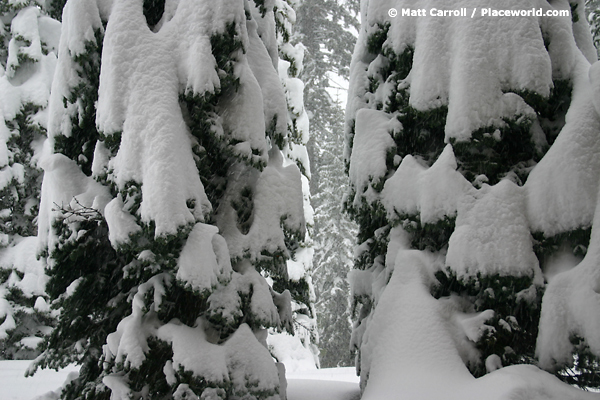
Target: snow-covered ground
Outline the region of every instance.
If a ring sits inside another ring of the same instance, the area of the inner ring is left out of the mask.
[[[50,391],[60,388],[65,381],[69,373],[79,370],[76,366],[71,366],[59,371],[49,370],[38,370],[34,376],[29,378],[25,378],[24,374],[31,361],[0,361],[0,398],[4,400],[31,400]]]
[[[361,397],[358,385],[359,378],[355,376],[355,368],[337,368],[294,373],[288,374],[288,400],[357,400]],[[39,370],[33,377],[25,378],[24,373],[31,361],[0,361],[0,400],[31,400],[43,394],[61,387],[70,372],[76,371],[77,367],[70,367],[57,372],[53,370]]]

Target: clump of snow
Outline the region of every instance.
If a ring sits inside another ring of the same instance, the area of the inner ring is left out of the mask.
[[[362,383],[368,382],[362,396],[362,400],[397,398],[399,393],[405,398],[418,399],[444,398],[449,400],[482,399],[506,400],[519,398],[531,400],[552,399],[597,399],[597,394],[583,392],[561,382],[556,378],[534,366],[512,366],[499,369],[476,380],[469,372],[458,353],[444,316],[445,308],[429,294],[428,261],[419,251],[401,250],[395,261],[396,265],[390,281],[379,301],[363,339],[363,347],[360,367]],[[490,368],[498,366],[490,358]],[[484,313],[478,318],[484,319],[490,316]],[[433,381],[436,385],[426,384]]]
[[[479,273],[483,275],[518,276],[527,276],[536,279],[538,283],[542,284],[542,277],[537,258],[534,253],[532,239],[525,213],[525,201],[524,190],[506,178],[492,187],[485,184],[479,191],[468,197],[460,204],[456,222],[456,227],[450,238],[446,263],[461,278],[474,277]]]
[[[38,25],[38,19],[40,15],[40,10],[36,7],[29,7],[21,10],[13,19],[11,25],[11,29],[12,37],[8,44],[9,52],[8,58],[6,62],[7,73],[10,77],[14,76],[16,70],[19,66],[19,56],[26,58],[35,62],[40,61],[42,57],[42,49]],[[20,46],[19,42],[24,43],[29,43],[28,47]]]
[[[600,129],[600,116],[594,106],[592,87],[595,83],[597,67],[591,71],[592,85],[588,77],[589,65],[580,53],[575,59],[577,62],[573,82],[573,95],[571,105],[565,119],[565,125],[554,143],[545,156],[531,172],[525,185],[527,196],[527,213],[532,230],[544,232],[545,236],[550,236],[582,227],[589,227],[593,219],[599,186],[600,160],[597,156],[600,152],[600,140],[597,133]]]
[[[201,223],[197,223],[188,237],[188,238],[178,260],[177,279],[181,280],[194,289],[199,291],[210,290],[216,287],[218,281],[228,281],[232,271],[227,245],[222,236],[218,235],[218,228],[214,226]]]
[[[40,297],[37,297],[34,305],[34,309],[37,311],[42,312],[46,312],[50,311],[50,307],[49,305],[43,297],[39,296]]]
[[[106,375],[102,380],[102,383],[111,390],[111,400],[123,400],[130,399],[132,395],[132,391],[127,384],[125,378],[117,374]]]
[[[0,250],[0,269],[14,270],[23,274],[23,278],[19,278],[11,284],[21,290],[26,297],[30,298],[34,296],[38,296],[45,295],[45,288],[48,278],[45,274],[43,263],[36,258],[37,246],[37,237],[28,237],[17,240],[14,245]]]
[[[232,258],[240,258],[248,255],[253,259],[259,259],[263,251],[273,254],[278,251],[288,252],[285,243],[282,227],[293,232],[304,232],[305,226],[303,197],[300,172],[295,164],[284,165],[283,155],[275,146],[269,153],[269,162],[266,168],[257,177],[254,171],[249,172],[239,169],[233,173],[226,198],[233,198],[241,192],[242,188],[250,186],[254,192],[252,224],[247,234],[242,233],[237,224],[237,215],[235,209],[229,204],[222,205],[217,216],[220,229],[229,246],[229,250]]]
[[[235,390],[241,393],[246,391],[246,381],[248,380],[254,384],[256,390],[272,390],[279,386],[279,376],[276,366],[271,360],[268,352],[256,339],[249,327],[245,324],[241,325],[231,338],[221,345],[214,344],[208,341],[204,329],[205,322],[199,317],[195,327],[189,327],[176,321],[172,321],[158,329],[157,334],[159,338],[172,344],[173,352],[173,365],[175,369],[181,367],[213,383],[230,382],[234,385]]]
[[[540,323],[540,331],[537,342],[536,353],[543,368],[551,370],[557,365],[572,365],[573,345],[570,340],[573,335],[577,335],[584,340],[593,354],[600,354],[600,288],[600,271],[598,267],[600,260],[600,207],[597,205],[588,252],[583,260],[576,266],[554,276],[547,286],[543,299]]]
[[[138,232],[142,229],[136,222],[135,218],[128,212],[124,208],[124,204],[121,196],[119,195],[107,204],[104,210],[104,215],[109,228],[109,238],[111,245],[115,248],[130,241],[130,236]]]
[[[74,2],[68,2],[63,9],[63,23],[58,53],[71,56],[61,56],[56,65],[56,73],[52,82],[52,89],[50,97],[48,113],[48,131],[50,142],[49,148],[53,147],[54,136],[59,133],[67,137],[71,137],[70,118],[78,112],[76,105],[70,104],[66,109],[62,99],[69,97],[69,91],[81,82],[81,78],[72,71],[76,71],[75,63],[72,57],[84,54],[86,42],[95,42],[95,30],[104,31],[100,17],[96,0],[85,0]]]
[[[291,372],[311,370],[316,370],[315,357],[313,353],[309,348],[305,347],[299,338],[286,333],[269,335],[267,342],[274,357],[280,362],[284,364],[287,372]]]
[[[181,17],[180,11],[158,35],[150,32],[138,1],[114,4],[106,30],[103,48],[97,116],[97,124],[100,130],[107,134],[122,131],[121,143],[117,154],[108,164],[115,182],[121,189],[130,181],[141,182],[144,194],[140,209],[140,217],[144,223],[156,222],[156,237],[175,232],[180,225],[203,220],[204,215],[211,207],[196,169],[191,149],[191,144],[178,101],[179,85],[174,40],[179,39],[178,31],[168,30]],[[191,211],[186,204],[191,199],[197,206]],[[181,26],[194,26],[190,23]]]
[[[0,291],[0,318],[4,319],[0,327],[0,340],[5,340],[8,336],[7,332],[16,328],[16,324],[13,315],[13,309],[9,302],[5,298],[5,289],[1,288]]]
[[[277,367],[273,362],[269,353],[256,339],[250,328],[243,323],[229,340],[225,344],[227,360],[227,364],[230,369],[230,379],[237,391],[242,392],[246,391],[246,380],[255,383],[257,391],[279,387],[279,377]]]
[[[24,104],[31,103],[42,108],[37,113],[29,116],[29,122],[44,129],[47,124],[47,116],[45,111],[50,93],[50,86],[56,63],[56,42],[60,34],[60,23],[48,17],[42,16],[38,7],[26,7],[19,10],[12,20],[12,27],[6,36],[11,37],[8,49],[7,70],[0,72],[0,188],[4,188],[14,177],[18,182],[23,183],[23,166],[16,163],[12,164],[13,154],[7,149],[7,142],[11,136],[21,134],[17,131],[12,133],[6,125],[5,121],[13,120],[22,110]],[[41,139],[36,139],[32,146],[32,165],[35,166],[39,157],[38,151],[39,147],[37,142]]]
[[[473,189],[469,182],[457,170],[457,165],[451,145],[447,145],[442,153],[430,168],[425,168],[411,155],[406,155],[393,176],[387,179],[381,194],[382,202],[386,209],[389,219],[393,220],[397,214],[412,214],[419,213],[421,223],[433,223],[445,217],[454,217],[461,199]]]
[[[269,54],[263,42],[264,36],[258,37],[256,21],[252,20],[247,22],[249,41],[249,48],[247,53],[248,61],[250,67],[259,84],[262,94],[263,107],[264,113],[264,120],[268,128],[271,121],[275,121],[275,129],[273,133],[285,137],[287,129],[287,114],[286,97],[277,71],[274,67]],[[274,32],[270,35],[274,36]],[[302,103],[299,107],[303,107]]]
[[[350,178],[357,191],[356,196],[353,200],[355,205],[359,206],[361,196],[365,196],[368,201],[372,201],[377,197],[372,185],[387,174],[386,159],[387,153],[395,147],[395,142],[390,134],[398,125],[398,121],[381,111],[368,109],[360,109],[356,115],[356,133],[354,139],[354,149],[350,161]]]
[[[38,235],[39,241],[38,250],[44,249],[46,246],[50,249],[57,245],[58,238],[50,228],[56,217],[62,213],[61,209],[71,208],[76,211],[86,207],[103,212],[106,205],[112,198],[108,189],[83,173],[76,162],[61,154],[52,154],[44,157],[41,161],[41,165],[45,172],[41,190],[41,197],[40,212],[38,218]]]
[[[308,248],[302,248],[295,252],[294,257],[291,259],[287,260],[287,271],[289,279],[297,282],[301,280],[305,275],[312,265],[312,261],[314,250],[311,246]]]
[[[172,321],[160,327],[157,332],[157,337],[172,344],[173,352],[173,366],[176,371],[180,367],[192,372],[197,376],[201,376],[209,381],[217,383],[228,380],[228,373],[227,362],[223,347],[212,343],[208,342],[204,328],[204,323],[202,319],[197,319],[195,327],[189,327],[176,321]]]
[[[459,318],[461,327],[462,327],[468,339],[474,343],[476,343],[487,331],[495,329],[494,328],[484,324],[489,320],[493,318],[495,314],[493,310],[486,310],[477,314],[473,315],[464,315]]]

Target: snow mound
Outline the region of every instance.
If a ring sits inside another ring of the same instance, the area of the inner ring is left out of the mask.
[[[485,184],[474,196],[465,197],[459,209],[455,229],[450,238],[446,263],[460,277],[475,277],[479,273],[483,275],[520,276],[536,277],[539,284],[543,283],[537,258],[533,251],[533,243],[525,212],[525,197],[522,189],[509,180],[503,180],[492,187]]]
[[[395,261],[396,266],[389,283],[380,299],[363,340],[363,354],[369,354],[361,360],[361,381],[368,380],[361,400],[400,399],[408,398],[428,400],[438,398],[453,400],[480,399],[506,400],[515,399],[541,400],[546,399],[561,400],[570,399],[574,400],[599,399],[597,394],[581,391],[563,383],[553,376],[534,367],[520,365],[501,368],[477,379],[470,374],[456,349],[453,338],[446,321],[442,304],[430,295],[426,263],[430,262],[418,251],[401,250]]]
[[[429,168],[424,168],[411,154],[405,157],[392,177],[386,180],[381,196],[390,220],[394,220],[397,215],[419,213],[421,223],[432,223],[444,218],[455,216],[461,199],[473,188],[469,183],[457,170],[457,165],[451,145],[447,145],[434,164]]]
[[[540,323],[540,331],[537,342],[536,353],[543,368],[552,370],[557,363],[571,365],[574,347],[570,340],[573,335],[584,338],[584,342],[594,354],[600,354],[600,267],[600,206],[597,206],[588,252],[583,260],[575,267],[554,276],[547,286],[543,299]]]
[[[356,206],[360,206],[360,197],[365,196],[368,202],[373,200],[378,197],[372,186],[387,174],[386,161],[387,152],[396,147],[395,143],[389,132],[399,125],[399,121],[393,119],[387,114],[381,111],[368,109],[360,109],[356,115],[356,134],[354,140],[354,151],[352,155],[349,174],[350,178],[357,190],[356,198],[352,200]]]

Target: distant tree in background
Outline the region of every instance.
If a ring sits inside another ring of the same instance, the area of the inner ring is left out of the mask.
[[[285,164],[294,162],[302,173],[302,188],[306,226],[306,232],[293,256],[287,260],[287,278],[276,281],[274,288],[280,291],[287,289],[292,293],[293,334],[271,331],[267,341],[272,355],[279,361],[284,363],[288,372],[317,368],[319,364],[318,349],[316,345],[318,341],[318,331],[315,304],[315,291],[312,278],[314,245],[312,238],[314,222],[310,191],[311,167],[306,145],[309,139],[309,119],[304,104],[303,95],[304,85],[300,77],[303,71],[304,47],[301,43],[297,43],[296,9],[298,5],[298,0],[276,0],[274,8],[278,49],[279,53],[278,72],[285,91],[288,111],[287,120],[288,133],[287,141],[282,150],[286,158]]]
[[[320,362],[322,367],[350,366],[354,358],[348,347],[351,328],[349,308],[349,288],[346,277],[351,268],[356,225],[342,212],[343,195],[347,186],[347,178],[344,174],[343,153],[343,111],[338,98],[333,98],[331,93],[335,90],[341,91],[340,96],[346,97],[346,91],[335,79],[342,81],[348,79],[351,56],[356,39],[353,33],[358,30],[358,1],[326,0],[303,0],[298,9],[296,27],[299,39],[305,47],[304,68],[300,76],[305,83],[304,98],[305,106],[310,115],[310,126],[311,138],[309,142],[310,159],[313,166],[311,180],[312,203],[315,210],[314,220],[315,264],[314,276],[319,333]]]
[[[585,5],[586,16],[588,17],[588,21],[590,25],[592,35],[594,44],[597,50],[600,51],[600,0],[586,0]]]

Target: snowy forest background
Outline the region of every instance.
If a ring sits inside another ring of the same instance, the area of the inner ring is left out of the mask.
[[[523,28],[514,21],[464,31],[449,22],[438,27],[388,18],[387,10],[404,2],[345,0],[202,1],[0,0],[0,142],[0,359],[35,359],[30,372],[39,367],[60,368],[74,362],[82,365],[79,375],[63,391],[60,398],[285,398],[285,372],[322,367],[357,366],[365,399],[392,398],[403,390],[414,398],[436,398],[451,391],[453,398],[598,398],[523,364],[539,365],[566,383],[583,388],[600,388],[600,280],[593,223],[597,209],[598,66],[594,64],[600,42],[599,1],[480,1],[478,6],[571,9],[569,22],[548,17]],[[515,65],[498,62],[502,99],[487,95],[497,89],[495,79],[482,77],[483,66],[451,68],[453,89],[444,88],[444,45],[469,61],[498,52]],[[465,50],[481,32],[497,34],[480,53]],[[471,106],[483,121],[467,120]],[[492,235],[499,245],[487,246],[486,235]],[[423,373],[439,383],[428,388]],[[469,1],[458,1],[451,7],[472,6]],[[348,110],[343,108],[349,79]],[[494,112],[480,106],[492,101]]]

